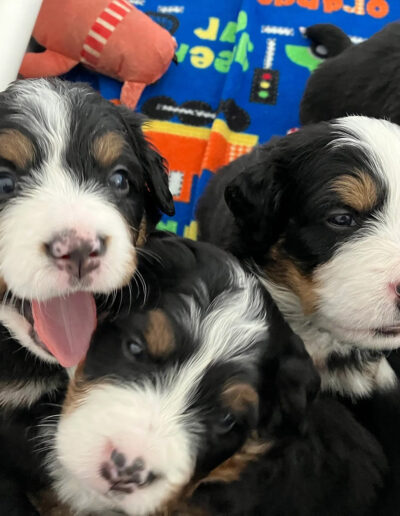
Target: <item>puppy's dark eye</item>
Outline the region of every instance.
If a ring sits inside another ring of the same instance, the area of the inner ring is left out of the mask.
[[[4,198],[9,196],[15,191],[16,185],[15,179],[12,173],[12,171],[4,167],[0,167],[0,199]]]
[[[330,216],[327,220],[330,225],[340,227],[352,227],[356,225],[356,221],[354,217],[350,214],[346,213],[341,213],[343,214],[338,214]]]
[[[130,187],[129,182],[127,176],[127,170],[122,167],[116,167],[113,171],[108,180],[108,185],[119,195],[127,195],[129,191]]]
[[[143,342],[141,339],[137,338],[133,338],[126,341],[124,344],[125,351],[129,358],[135,358],[135,359],[139,358],[143,355],[145,347]]]
[[[222,414],[217,423],[216,429],[219,434],[225,434],[232,430],[236,423],[236,419],[234,415],[233,414],[229,412],[224,412],[226,413]]]

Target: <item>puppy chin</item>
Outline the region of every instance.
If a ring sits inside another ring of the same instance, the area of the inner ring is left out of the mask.
[[[398,331],[388,332],[390,331],[383,331],[377,328],[365,329],[349,327],[349,321],[334,320],[326,317],[317,317],[317,324],[321,329],[330,332],[339,342],[347,343],[353,347],[358,347],[362,349],[375,350],[388,350],[400,347],[400,325]]]

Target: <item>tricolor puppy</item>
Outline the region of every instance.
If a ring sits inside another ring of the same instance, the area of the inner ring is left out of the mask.
[[[15,340],[2,347],[1,354],[9,352],[10,370],[0,370],[0,404],[32,401],[54,385],[45,385],[45,374],[39,374],[24,393],[24,384],[38,364],[48,364],[48,371],[57,363],[67,367],[77,364],[86,352],[90,337],[96,323],[96,314],[93,293],[110,294],[128,283],[136,269],[138,246],[143,245],[147,232],[157,223],[160,211],[171,214],[173,207],[163,160],[149,145],[144,138],[139,117],[128,110],[112,105],[88,87],[56,80],[27,80],[14,83],[0,97],[0,275],[4,297],[0,310],[0,321]],[[14,365],[17,360],[23,364],[20,376],[16,371]],[[22,347],[26,352],[12,353]]]
[[[247,274],[234,258],[211,246],[172,237],[155,237],[146,246],[148,258],[139,267],[147,289],[134,292],[129,310],[99,325],[84,363],[80,365],[70,386],[58,426],[46,430],[45,435],[54,432],[53,450],[50,454],[49,465],[55,488],[63,502],[69,503],[77,514],[105,514],[114,509],[133,516],[160,514],[201,515],[314,515],[363,514],[375,498],[385,463],[378,445],[338,403],[327,401],[312,402],[318,386],[318,377],[300,339],[292,333],[255,277]]]
[[[400,127],[386,121],[354,116],[309,126],[296,133],[262,146],[224,168],[213,178],[199,204],[197,213],[201,238],[230,250],[255,269],[295,332],[301,336],[321,376],[323,389],[353,397],[364,397],[376,389],[389,389],[395,385],[396,377],[385,356],[385,352],[400,347]]]

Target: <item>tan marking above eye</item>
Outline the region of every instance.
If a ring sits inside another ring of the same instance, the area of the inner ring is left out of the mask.
[[[224,405],[230,408],[233,412],[238,413],[246,411],[249,405],[258,406],[259,399],[258,394],[255,390],[250,384],[246,383],[228,383],[225,387],[222,393],[222,400]]]
[[[97,137],[93,142],[92,151],[94,157],[100,165],[107,167],[111,165],[121,156],[125,141],[121,134],[115,132],[109,131],[102,135]]]
[[[149,312],[148,317],[148,321],[146,330],[144,333],[147,343],[149,353],[154,357],[159,358],[165,357],[169,355],[175,347],[175,340],[173,330],[169,320],[163,311],[159,309],[156,309]]]
[[[334,180],[331,185],[331,189],[335,191],[343,202],[345,204],[360,213],[367,212],[374,208],[378,200],[378,186],[374,181],[370,175],[362,171],[357,171],[355,175],[344,175]]]
[[[29,138],[19,131],[15,129],[6,129],[0,132],[0,157],[1,157],[13,163],[17,168],[23,169],[33,162],[35,152],[33,143]]]

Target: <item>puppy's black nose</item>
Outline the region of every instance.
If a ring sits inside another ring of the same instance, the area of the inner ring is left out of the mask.
[[[97,236],[93,238],[79,238],[73,233],[69,232],[65,232],[57,236],[50,242],[45,245],[47,253],[56,263],[58,268],[67,272],[72,276],[81,279],[100,266],[100,257],[106,252],[106,241],[104,238]]]

